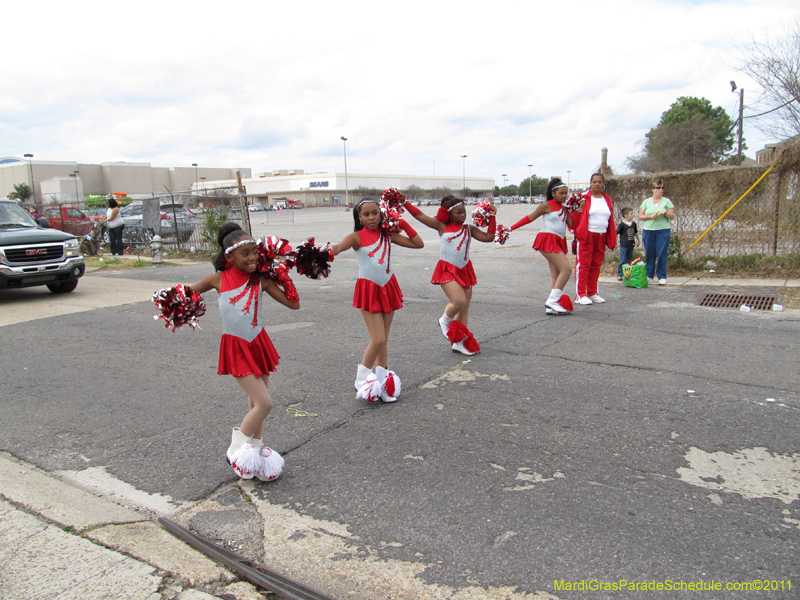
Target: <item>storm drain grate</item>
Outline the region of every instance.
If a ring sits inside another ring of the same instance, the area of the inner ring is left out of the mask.
[[[773,305],[777,299],[775,296],[768,296],[748,295],[724,293],[707,293],[699,300],[699,306],[725,308],[740,308],[743,304],[754,310],[771,310]]]

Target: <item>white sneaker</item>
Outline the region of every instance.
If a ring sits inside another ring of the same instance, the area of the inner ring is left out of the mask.
[[[604,303],[605,301],[600,295],[596,294],[593,295],[588,298],[594,303]]]
[[[461,353],[467,356],[473,356],[475,353],[467,350],[463,342],[459,342],[451,344],[451,348],[453,352]]]
[[[659,285],[666,285],[667,282],[666,279],[659,279],[658,282]]]
[[[585,305],[589,305],[593,303],[592,299],[586,296],[583,296],[578,299],[578,304]]]
[[[546,309],[546,314],[553,314],[558,315],[563,314],[567,314],[570,312],[562,306],[556,301],[550,301],[548,300],[545,305]]]

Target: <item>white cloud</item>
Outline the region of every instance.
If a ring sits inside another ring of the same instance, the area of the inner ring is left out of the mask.
[[[126,160],[151,162],[154,166],[203,165],[251,167],[256,172],[276,168],[343,169],[341,134],[348,137],[348,169],[353,172],[432,174],[462,173],[461,154],[467,154],[467,174],[520,180],[528,175],[527,163],[541,176],[570,173],[573,180],[587,178],[599,161],[600,147],[608,147],[611,164],[620,168],[664,110],[681,95],[704,96],[734,116],[738,97],[729,91],[732,78],[750,94],[749,82],[732,68],[734,45],[765,29],[777,31],[797,14],[794,2],[773,0],[730,0],[710,2],[635,0],[471,3],[411,1],[386,5],[363,2],[138,3],[74,2],[68,5],[49,1],[12,4],[5,8],[4,54],[0,69],[0,155],[36,154],[37,159],[94,162]],[[768,141],[749,125],[744,129],[751,153]]]

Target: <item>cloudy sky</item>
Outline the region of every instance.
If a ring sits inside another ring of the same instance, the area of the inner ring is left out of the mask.
[[[347,137],[348,172],[454,175],[485,176],[516,183],[532,173],[586,179],[598,164],[602,146],[609,148],[609,162],[617,172],[624,171],[626,158],[640,149],[643,136],[680,95],[705,97],[735,118],[739,96],[730,92],[730,79],[745,89],[745,105],[756,99],[757,90],[736,68],[737,47],[750,36],[776,35],[799,14],[797,3],[783,0],[609,0],[452,2],[436,0],[383,3],[354,1],[232,2],[57,2],[41,0],[4,4],[0,85],[0,157],[34,153],[35,159],[95,163],[115,161],[147,162],[155,166],[205,166],[250,167],[254,173],[281,168],[300,168],[308,171],[344,170],[342,135]],[[750,154],[772,141],[745,120],[745,136]]]

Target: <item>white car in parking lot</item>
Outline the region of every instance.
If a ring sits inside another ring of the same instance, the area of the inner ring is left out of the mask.
[[[182,243],[190,239],[195,229],[194,215],[182,204],[162,201],[160,205],[160,224],[158,232],[146,232],[149,237],[157,233],[165,240],[176,239]],[[146,229],[142,226],[143,214],[143,201],[134,201],[120,209],[120,214],[126,226],[123,232],[123,238],[136,232],[142,232]]]

